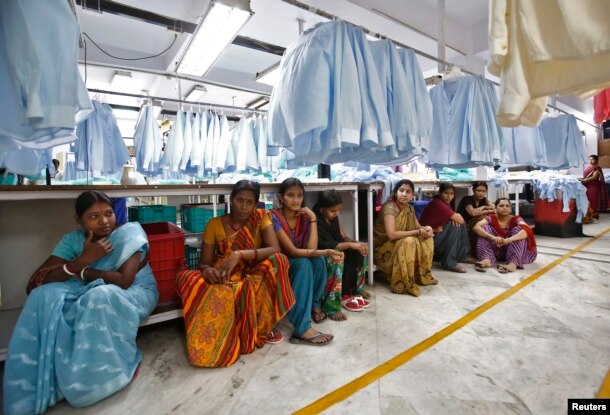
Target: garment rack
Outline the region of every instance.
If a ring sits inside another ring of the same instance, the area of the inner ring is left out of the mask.
[[[201,102],[187,101],[174,98],[170,98],[147,95],[111,91],[96,89],[88,89],[89,92],[100,94],[123,96],[138,98],[173,102],[207,108],[224,110],[239,113],[248,112],[246,113],[261,114],[267,113],[267,110],[256,109],[244,107],[237,107],[228,105],[216,104]]]
[[[365,33],[380,39],[388,39],[398,46],[405,49],[411,49],[415,53],[421,56],[439,63],[443,63],[447,68],[456,65],[422,51],[404,44],[393,39],[368,29],[359,24],[355,24],[349,21],[319,9],[300,2],[296,0],[282,0],[283,2],[307,11],[316,15],[323,17],[332,21],[343,21],[357,27],[360,27]],[[565,114],[574,115],[576,119],[596,129],[600,129],[600,127],[592,123],[553,105],[547,104],[548,107]],[[479,76],[481,74],[476,74],[463,68],[459,68],[465,73],[475,76]],[[501,85],[497,82],[492,80],[488,80],[499,87]]]

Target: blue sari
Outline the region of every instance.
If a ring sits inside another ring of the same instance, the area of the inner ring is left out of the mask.
[[[100,279],[86,283],[76,278],[42,285],[31,292],[24,306],[9,344],[3,383],[4,413],[8,415],[42,413],[63,399],[76,408],[91,405],[107,397],[129,384],[141,359],[141,352],[136,345],[136,336],[140,322],[146,319],[156,306],[158,294],[151,268],[148,264],[137,273],[133,283],[127,290],[112,284],[106,284]],[[113,247],[112,252],[90,265],[94,269],[115,271],[136,252],[141,252],[142,259],[148,250],[147,236],[138,222],[130,222],[117,229],[108,237]],[[82,253],[85,234],[80,230],[66,233],[51,255],[70,261]]]

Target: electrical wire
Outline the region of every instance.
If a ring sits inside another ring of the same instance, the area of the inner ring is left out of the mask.
[[[149,59],[154,58],[160,56],[172,48],[175,43],[177,39],[177,34],[174,34],[174,38],[171,44],[165,49],[161,52],[157,54],[149,56],[142,57],[136,58],[126,58],[115,56],[106,51],[95,42],[87,33],[83,32],[83,36],[87,37],[101,52],[112,58],[121,60],[130,61],[135,61]]]

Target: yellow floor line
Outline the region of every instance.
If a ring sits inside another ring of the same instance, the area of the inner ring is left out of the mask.
[[[609,399],[610,397],[610,370],[609,370],[606,376],[604,381],[600,387],[600,388],[596,396],[596,398],[604,398]]]
[[[333,405],[346,399],[360,390],[401,366],[469,323],[497,304],[505,300],[575,254],[605,235],[610,232],[609,228],[558,258],[509,289],[488,301],[448,326],[426,339],[352,381],[331,392],[314,402],[293,413],[296,415],[317,414],[327,409]],[[607,378],[600,392],[608,392],[609,382]]]

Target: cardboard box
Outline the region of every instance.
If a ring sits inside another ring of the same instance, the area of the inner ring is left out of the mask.
[[[598,163],[599,167],[604,168],[610,168],[610,156],[599,156],[599,160]],[[610,141],[610,140],[606,140],[609,141]]]
[[[597,155],[601,157],[602,156],[610,156],[610,139],[605,139],[601,140],[598,140],[598,150]]]

